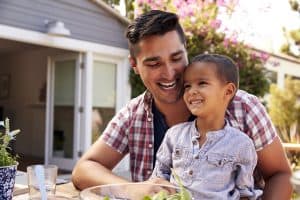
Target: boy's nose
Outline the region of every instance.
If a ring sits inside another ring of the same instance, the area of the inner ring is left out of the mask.
[[[191,87],[189,91],[189,92],[191,95],[195,95],[199,92],[198,91],[195,87]]]

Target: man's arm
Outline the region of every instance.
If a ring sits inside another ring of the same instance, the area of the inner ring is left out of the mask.
[[[258,166],[264,177],[266,183],[263,194],[263,200],[290,200],[292,191],[292,186],[290,182],[291,173],[291,169],[283,148],[279,138],[275,137],[273,142],[270,144],[265,146],[262,150],[257,152],[258,156]]]
[[[112,173],[111,169],[112,170],[115,166],[124,156],[106,144],[102,139],[98,139],[80,159],[75,166],[72,173],[72,181],[75,186],[80,190],[84,189],[88,187],[99,185],[113,183],[124,183],[128,181]]]

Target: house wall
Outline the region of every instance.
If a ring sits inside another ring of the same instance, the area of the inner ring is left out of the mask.
[[[46,21],[53,21],[58,20],[64,22],[65,26],[71,31],[71,38],[79,39],[122,48],[127,48],[127,43],[124,36],[124,30],[127,25],[122,23],[105,10],[98,6],[94,3],[87,0],[12,0],[0,0],[0,24],[3,24],[20,28],[37,31],[45,33],[46,31]]]
[[[63,52],[61,50],[51,49],[43,48],[45,49],[38,49],[21,53],[12,53],[4,55],[0,55],[1,64],[0,65],[0,74],[9,74],[10,78],[9,95],[8,99],[0,99],[0,106],[3,106],[4,110],[4,115],[12,119],[12,129],[19,128],[22,132],[18,135],[14,145],[16,153],[21,154],[30,155],[36,157],[44,157],[45,133],[45,104],[40,101],[40,93],[42,88],[46,82],[47,55],[55,55]]]
[[[291,76],[300,78],[300,62],[295,60],[287,59],[286,59],[283,57],[271,55],[268,61],[265,66],[268,70],[273,71],[277,73],[277,84],[280,88],[284,88],[284,84],[286,76]]]

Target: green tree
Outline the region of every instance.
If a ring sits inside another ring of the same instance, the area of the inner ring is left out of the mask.
[[[132,19],[134,18],[134,6],[135,0],[124,0],[125,4],[126,16],[127,18]],[[112,7],[117,6],[115,5],[120,5],[120,0],[102,0]]]
[[[300,28],[293,30],[286,30],[284,27],[283,30],[286,39],[286,43],[282,45],[281,49],[281,53],[282,52],[288,55],[296,58],[300,58]],[[299,13],[300,15],[300,5],[299,7],[300,1],[298,0],[289,0],[290,5],[292,10]]]
[[[292,80],[289,76],[285,81],[285,88],[283,89],[279,88],[274,84],[271,85],[270,90],[270,97],[268,105],[269,113],[272,120],[283,142],[287,142],[298,143],[300,142],[300,135],[299,131],[300,125],[300,104],[299,100],[300,94],[300,80]]]

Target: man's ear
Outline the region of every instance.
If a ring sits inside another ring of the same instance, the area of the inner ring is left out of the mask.
[[[232,98],[235,94],[237,89],[235,85],[236,84],[231,83],[227,83],[225,93],[225,97],[229,99],[229,100],[232,99]]]
[[[130,55],[128,56],[129,62],[130,64],[135,73],[135,74],[139,74],[138,67],[137,69],[136,59]]]

